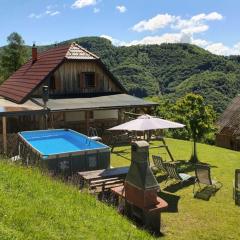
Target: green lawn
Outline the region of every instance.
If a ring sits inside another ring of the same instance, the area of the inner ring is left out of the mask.
[[[67,239],[71,240],[78,239],[155,239],[147,233],[137,228],[129,221],[118,214],[116,210],[98,201],[93,197],[85,193],[81,193],[74,187],[42,175],[37,169],[29,169],[0,161],[0,240],[13,239],[32,239],[36,240],[41,239],[48,240]],[[240,233],[239,221],[240,211],[240,207],[236,207],[232,198],[232,182],[235,168],[240,168],[240,153],[207,145],[199,144],[199,157],[201,161],[206,162],[212,165],[212,175],[223,183],[223,188],[207,201],[193,198],[192,189],[192,185],[173,192],[165,191],[166,186],[170,186],[173,182],[170,182],[165,186],[164,182],[159,183],[163,193],[171,199],[175,199],[179,198],[178,205],[178,211],[172,212],[166,212],[162,214],[162,230],[165,236],[160,239],[193,239],[239,239]],[[191,143],[178,140],[166,139],[176,159],[187,160],[191,154]],[[111,162],[113,166],[121,166],[130,164],[130,146],[126,147],[118,147],[112,155],[112,160]],[[161,153],[166,159],[167,157],[163,150],[152,149],[151,152],[156,154]]]
[[[161,182],[160,186],[162,190],[169,199],[175,199],[179,197],[177,212],[167,212],[162,214],[162,230],[165,236],[161,239],[185,239],[183,240],[190,239],[204,239],[208,240],[213,239],[240,239],[240,227],[239,223],[240,215],[240,207],[235,206],[232,197],[232,187],[235,169],[240,167],[240,153],[233,151],[203,144],[198,144],[198,154],[200,161],[208,163],[212,166],[211,170],[213,178],[222,182],[224,186],[215,194],[217,195],[211,197],[209,201],[193,198],[193,186],[191,185],[180,189],[174,192],[165,191],[164,189],[174,183],[170,182],[165,185],[165,181]],[[167,143],[172,151],[173,155],[176,160],[188,160],[191,154],[192,146],[190,142],[171,139],[167,139]],[[130,147],[117,147],[112,157],[112,165],[115,166],[128,165],[130,156]],[[151,149],[149,154],[162,154],[163,158],[169,159],[164,150],[155,149]],[[194,174],[192,171],[188,174]]]

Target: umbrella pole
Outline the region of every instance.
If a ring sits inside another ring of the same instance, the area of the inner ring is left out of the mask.
[[[174,159],[165,141],[163,137],[162,140],[162,141],[165,147],[167,152],[168,152],[168,154],[170,157],[171,161],[174,161]]]

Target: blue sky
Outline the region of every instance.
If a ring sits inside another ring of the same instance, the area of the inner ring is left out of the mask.
[[[184,42],[196,44],[214,53],[223,55],[236,54],[240,54],[240,36],[239,27],[240,17],[239,13],[240,5],[240,0],[127,0],[36,0],[0,0],[0,46],[5,45],[7,36],[12,32],[16,31],[21,34],[27,44],[31,45],[34,41],[39,45],[47,44],[82,36],[102,36],[111,40],[113,44],[118,45],[151,44],[160,44],[164,42]]]

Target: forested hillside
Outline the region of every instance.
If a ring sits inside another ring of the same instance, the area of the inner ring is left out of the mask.
[[[172,100],[184,95],[188,92],[192,92],[199,93],[205,97],[208,103],[213,105],[215,110],[219,113],[223,111],[229,102],[238,92],[240,85],[240,57],[226,57],[214,55],[207,51],[196,46],[187,44],[168,44],[140,46],[118,47],[112,45],[110,41],[106,39],[97,37],[82,37],[84,38],[73,39],[59,44],[74,41],[101,57],[103,61],[116,77],[120,80],[130,93],[140,97],[144,97],[152,95],[159,95],[165,98]],[[41,47],[41,50],[54,46],[55,45]]]

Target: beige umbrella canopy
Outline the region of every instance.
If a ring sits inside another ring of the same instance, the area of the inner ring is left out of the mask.
[[[113,130],[137,131],[145,131],[161,129],[180,128],[186,127],[183,124],[155,117],[151,116],[146,114],[146,115],[139,116],[138,118],[130,121],[111,128],[107,130]]]

